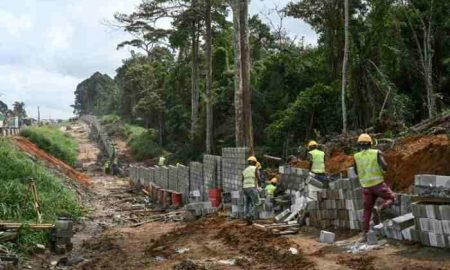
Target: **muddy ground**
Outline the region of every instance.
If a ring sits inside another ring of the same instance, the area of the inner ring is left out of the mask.
[[[340,245],[329,245],[318,243],[320,230],[304,227],[297,235],[285,236],[276,236],[251,226],[246,226],[241,220],[229,220],[223,212],[195,221],[177,222],[151,222],[135,227],[138,223],[148,220],[164,212],[149,203],[142,191],[131,189],[126,178],[121,178],[104,175],[101,170],[101,163],[97,160],[100,151],[97,145],[88,138],[89,132],[87,125],[77,123],[68,132],[77,139],[80,146],[79,160],[83,162],[84,173],[90,177],[91,184],[88,191],[84,191],[83,202],[88,211],[87,216],[77,223],[77,232],[73,238],[74,246],[73,251],[62,256],[56,256],[48,253],[35,256],[30,265],[33,269],[177,269],[181,270],[196,269],[382,269],[450,269],[450,250],[428,248],[387,240],[379,249],[353,254],[348,252],[348,248],[359,239],[359,234],[346,231],[336,232]],[[58,266],[51,265],[59,262]],[[148,210],[142,212],[143,207]]]

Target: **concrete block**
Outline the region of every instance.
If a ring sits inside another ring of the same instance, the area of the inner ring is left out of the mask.
[[[367,240],[367,244],[370,245],[374,245],[378,244],[378,240],[376,232],[372,231],[370,231],[366,234]]]
[[[411,226],[402,230],[401,232],[404,239],[410,241],[414,241],[414,237],[413,234],[415,226],[413,226],[415,225]]]
[[[408,213],[408,214],[397,217],[392,219],[393,225],[393,226],[396,230],[401,231],[405,229],[414,225],[414,217],[412,213]]]
[[[286,209],[275,217],[276,222],[280,222],[285,218],[291,213],[290,209]]]
[[[322,230],[320,233],[320,242],[323,243],[330,244],[334,243],[335,239],[335,235],[334,233]]]

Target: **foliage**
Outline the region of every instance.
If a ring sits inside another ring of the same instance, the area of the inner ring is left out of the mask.
[[[45,126],[41,127],[32,127],[21,130],[21,135],[27,138],[34,143],[44,150],[63,161],[71,165],[75,164],[77,157],[77,152],[78,146],[75,140],[67,134],[61,131],[58,127],[52,126]]]
[[[0,216],[0,220],[16,222],[23,222],[36,223],[36,215],[31,200],[31,193],[28,201],[24,201],[24,197],[27,191],[28,178],[33,178],[36,183],[42,214],[43,222],[48,223],[54,223],[58,216],[62,214],[69,214],[75,218],[81,216],[83,211],[78,201],[74,192],[65,187],[63,181],[51,173],[41,164],[28,158],[25,154],[14,148],[8,139],[0,139],[0,180]],[[31,243],[41,243],[45,244],[46,236],[41,233],[35,234],[21,233],[26,231],[20,231],[18,242],[22,249]]]
[[[161,155],[162,151],[161,147],[157,144],[157,132],[153,130],[141,131],[136,130],[138,129],[130,129],[130,134],[127,141],[128,145],[130,148],[135,159],[139,161],[155,158]]]

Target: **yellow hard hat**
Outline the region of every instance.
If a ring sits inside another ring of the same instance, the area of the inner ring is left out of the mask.
[[[372,138],[370,137],[371,136],[365,133],[364,133],[362,134],[361,134],[358,138],[357,142],[360,143],[371,143],[372,145]]]
[[[318,143],[316,141],[312,140],[308,143],[308,148],[316,146],[318,146]]]
[[[248,159],[248,161],[252,161],[256,163],[257,162],[258,162],[255,156],[250,156]]]
[[[269,181],[273,184],[277,184],[278,183],[278,179],[275,177],[273,178]]]

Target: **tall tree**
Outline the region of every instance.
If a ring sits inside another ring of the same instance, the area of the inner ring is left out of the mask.
[[[211,155],[213,148],[213,105],[212,82],[212,39],[211,4],[211,0],[205,0],[205,18],[206,32],[205,36],[206,50],[206,152]]]
[[[347,71],[349,44],[349,9],[348,0],[344,0],[344,12],[345,20],[344,29],[345,33],[344,44],[344,51],[342,67],[342,80],[341,97],[342,113],[343,129],[343,133],[347,133],[347,115],[345,98],[346,98],[347,75]]]
[[[25,103],[23,102],[19,102],[17,101],[13,103],[13,108],[12,113],[13,111],[13,115],[18,117],[23,118],[27,117],[27,114],[25,108]]]
[[[248,6],[249,2],[246,0],[231,0],[230,3],[233,13],[234,38],[235,60],[235,109],[236,141],[236,146],[244,146],[253,149],[253,132],[252,125],[251,102],[250,75],[250,56],[249,39],[248,16]]]

